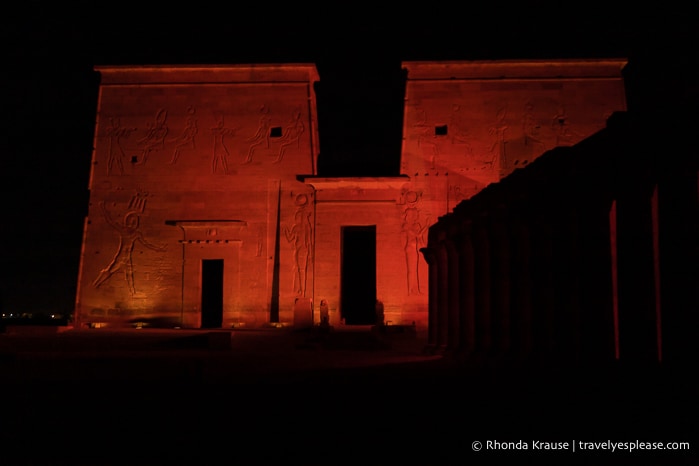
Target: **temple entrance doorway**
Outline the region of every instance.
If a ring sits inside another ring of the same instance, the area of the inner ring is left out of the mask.
[[[221,328],[223,319],[223,281],[224,259],[204,259],[202,262],[201,305],[201,328]]]
[[[366,325],[375,323],[376,285],[376,225],[371,226],[342,226],[341,246],[342,250],[341,263],[341,316],[345,321],[345,325]]]

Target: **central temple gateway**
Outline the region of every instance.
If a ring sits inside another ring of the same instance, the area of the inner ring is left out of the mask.
[[[428,326],[428,267],[420,251],[427,243],[427,229],[461,202],[555,147],[573,145],[602,129],[611,113],[626,110],[622,60],[404,62],[407,74],[400,173],[390,177],[326,177],[318,173],[319,138],[314,84],[320,79],[313,64],[97,67],[101,77],[90,182],[89,212],[85,224],[75,315],[76,326],[117,325],[144,321],[189,328],[259,327],[272,324],[306,326],[320,323],[321,311],[327,312],[331,326],[375,324],[375,305],[380,302],[387,323]]]

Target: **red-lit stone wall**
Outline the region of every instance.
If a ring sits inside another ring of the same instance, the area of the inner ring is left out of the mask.
[[[257,65],[222,67],[98,67],[101,80],[90,186],[90,203],[85,228],[76,313],[78,322],[121,322],[143,317],[168,319],[188,327],[201,327],[202,259],[223,259],[223,326],[290,320],[295,296],[309,293],[313,275],[312,263],[303,263],[304,285],[295,284],[295,251],[309,246],[296,238],[300,222],[312,226],[313,191],[295,179],[297,173],[315,173],[318,150],[313,83],[318,80],[314,65]],[[270,317],[274,284],[278,283],[278,316]]]
[[[408,74],[403,134],[404,138],[401,172],[412,177],[448,176],[448,183],[425,183],[434,189],[447,187],[445,194],[430,197],[441,197],[441,215],[465,198],[469,198],[487,184],[497,181],[517,168],[525,166],[546,151],[559,146],[570,146],[604,128],[607,119],[613,112],[626,110],[624,86],[621,73],[625,60],[582,60],[530,61],[459,62],[407,62],[403,65]]]
[[[318,140],[314,87],[318,78],[314,65],[100,67],[101,81],[90,187],[90,203],[84,238],[76,313],[78,323],[157,319],[186,327],[318,323],[321,300],[327,304],[332,325],[356,310],[341,308],[350,291],[342,289],[344,259],[351,258],[342,233],[349,228],[374,227],[375,255],[365,273],[376,274],[375,295],[382,303],[386,322],[428,326],[428,265],[419,250],[427,245],[427,229],[464,200],[556,146],[574,144],[603,128],[611,112],[626,109],[620,60],[569,60],[565,61],[406,62],[407,77],[402,151],[399,176],[376,178],[322,178],[317,172]],[[208,268],[214,260],[222,260],[222,318],[209,321],[204,310]]]
[[[413,216],[421,226],[430,226],[460,203],[516,170],[526,166],[545,152],[559,146],[571,146],[604,128],[608,117],[614,112],[626,110],[625,90],[622,73],[626,60],[559,60],[406,62],[402,65],[407,71],[401,166],[401,173],[411,179],[402,189],[407,193],[412,193],[420,199]],[[427,294],[428,265],[422,257],[418,269],[421,291]],[[423,297],[423,308],[427,309],[427,298]]]
[[[376,256],[374,266],[364,269],[361,274],[376,273],[376,298],[383,303],[385,322],[395,325],[406,324],[427,325],[424,305],[427,295],[427,269],[417,271],[419,248],[427,245],[427,232],[426,223],[420,228],[417,217],[411,215],[420,200],[409,193],[402,192],[408,177],[354,178],[332,178],[308,177],[303,180],[316,190],[315,271],[315,303],[325,300],[328,304],[331,324],[339,324],[342,318],[351,316],[355,309],[342,309],[343,295],[360,292],[354,286],[355,278],[350,276],[347,281],[342,281],[342,264],[348,255],[360,253],[343,248],[343,229],[349,227],[375,227]]]

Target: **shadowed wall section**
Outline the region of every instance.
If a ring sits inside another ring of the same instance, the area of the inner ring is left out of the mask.
[[[429,343],[435,352],[452,350],[467,357],[519,361],[622,361],[634,364],[684,361],[696,357],[696,283],[697,238],[686,232],[697,232],[697,161],[699,152],[693,142],[677,145],[673,130],[658,122],[651,136],[644,114],[621,112],[613,115],[603,130],[573,146],[552,150],[461,204],[430,228],[428,245],[422,251],[442,286],[432,286]],[[471,281],[471,269],[491,279],[486,282]],[[448,247],[458,252],[456,260],[440,252]],[[472,253],[473,245],[479,245],[480,255]],[[475,225],[483,225],[480,235]],[[694,286],[683,287],[693,279]],[[475,320],[476,333],[470,329]]]

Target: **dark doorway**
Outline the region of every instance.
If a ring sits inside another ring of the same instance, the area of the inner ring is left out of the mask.
[[[376,226],[347,226],[342,228],[342,258],[341,281],[341,315],[347,325],[366,325],[375,323],[376,285]]]
[[[202,260],[202,288],[201,311],[202,315],[201,328],[219,328],[222,326],[223,314],[223,268],[224,261],[221,259]]]

